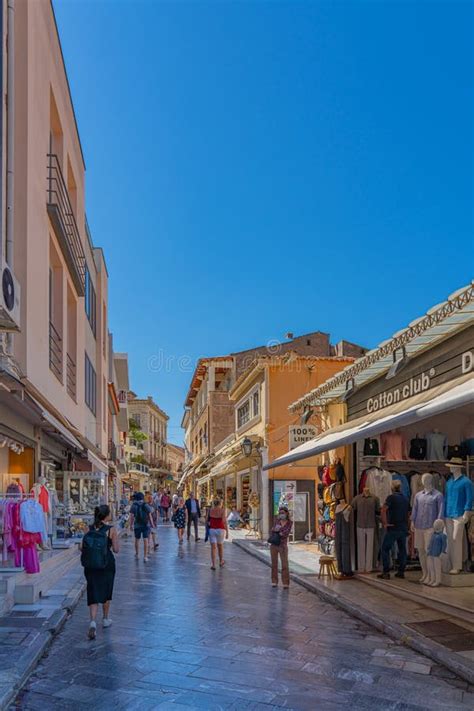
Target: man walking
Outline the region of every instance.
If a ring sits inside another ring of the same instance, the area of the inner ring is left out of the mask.
[[[191,528],[191,524],[194,523],[195,541],[200,541],[198,533],[198,525],[201,514],[199,503],[195,496],[192,490],[189,497],[186,501],[185,504],[188,513],[187,520],[187,540],[190,541]]]
[[[381,551],[383,566],[383,572],[377,576],[383,579],[390,579],[390,554],[395,542],[397,543],[398,553],[398,570],[394,576],[398,578],[404,578],[407,559],[406,540],[408,536],[408,520],[409,502],[406,496],[401,493],[401,481],[394,480],[391,484],[392,494],[388,496],[382,510],[382,518],[385,528],[385,534],[382,544]]]
[[[139,555],[140,539],[143,538],[144,552],[144,562],[148,562],[148,547],[150,531],[153,526],[152,509],[144,500],[144,494],[139,492],[134,495],[134,502],[131,507],[130,512],[130,528],[134,530],[135,540],[135,556],[138,560]]]

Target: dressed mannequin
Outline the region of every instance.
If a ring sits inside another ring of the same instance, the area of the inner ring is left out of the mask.
[[[50,492],[47,486],[47,481],[44,476],[40,476],[38,482],[33,485],[31,492],[34,496],[35,500],[40,504],[44,512],[45,524],[45,530],[48,534],[50,530],[50,521],[49,519],[51,511],[51,503]],[[46,541],[43,542],[43,547],[45,547]]]
[[[373,564],[374,546],[374,534],[377,523],[377,517],[380,513],[381,508],[379,499],[372,494],[369,487],[365,486],[362,493],[356,496],[351,503],[352,508],[356,513],[357,552],[358,572],[371,572]]]
[[[352,510],[345,500],[341,500],[336,507],[335,514],[335,547],[340,577],[349,577],[353,576],[351,557],[351,548],[350,519]]]
[[[434,488],[433,477],[432,473],[424,473],[422,477],[423,490],[415,495],[412,513],[412,530],[414,530],[415,536],[414,544],[417,549],[422,570],[422,576],[419,582],[424,584],[428,577],[427,554],[427,549],[432,536],[434,520],[442,518],[444,511],[444,499],[441,493]]]
[[[470,519],[473,500],[473,485],[469,478],[463,475],[461,459],[454,459],[446,466],[452,471],[452,478],[447,481],[446,488],[445,516],[448,541],[448,550],[451,568],[450,574],[458,574],[462,571],[463,561],[463,544],[465,528]]]
[[[447,537],[444,531],[444,522],[440,519],[436,519],[433,524],[433,532],[427,550],[427,559],[428,573],[424,584],[435,588],[441,584],[442,566],[441,556],[446,553],[447,547]]]

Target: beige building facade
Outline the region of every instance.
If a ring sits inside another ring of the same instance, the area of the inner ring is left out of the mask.
[[[48,0],[29,1],[19,0],[9,17],[4,3],[4,46],[8,47],[4,77],[9,100],[4,111],[3,166],[4,201],[7,205],[2,233],[0,267],[9,269],[14,278],[17,328],[13,334],[0,330],[0,435],[8,444],[0,460],[1,491],[14,473],[20,474],[26,489],[42,476],[49,477],[61,496],[70,497],[71,480],[89,477],[94,484],[82,487],[98,494],[89,503],[106,499],[110,435],[109,385],[113,380],[110,359],[108,319],[108,274],[102,250],[94,246],[87,222],[85,207],[85,164],[68,81],[52,6]],[[84,507],[76,500],[75,511]]]

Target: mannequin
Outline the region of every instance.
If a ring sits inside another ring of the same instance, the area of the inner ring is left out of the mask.
[[[415,496],[412,513],[412,529],[415,534],[415,539],[414,543],[415,547],[418,551],[422,572],[422,576],[419,582],[424,584],[428,577],[427,554],[427,549],[433,533],[433,527],[434,521],[442,517],[444,510],[444,499],[441,493],[434,488],[432,473],[424,473],[421,478],[423,487],[422,491],[418,492]]]
[[[447,547],[447,537],[444,531],[444,522],[440,519],[435,519],[433,526],[433,532],[427,550],[427,556],[428,574],[425,581],[425,584],[432,587],[438,587],[441,583],[442,567],[441,556],[446,553]]]
[[[374,544],[374,534],[377,523],[376,515],[380,515],[380,502],[378,498],[372,495],[369,487],[365,486],[362,493],[355,497],[351,504],[352,509],[356,512],[357,520],[356,528],[357,536],[357,556],[358,566],[357,568],[359,572],[371,572],[373,564]]]
[[[448,549],[451,567],[450,574],[454,575],[462,572],[463,560],[463,544],[465,528],[470,519],[473,500],[473,483],[462,473],[462,459],[453,459],[447,466],[451,471],[453,476],[448,481],[446,487],[445,517],[448,542]]]
[[[351,550],[350,519],[352,508],[342,499],[336,507],[335,514],[335,526],[336,530],[335,541],[335,547],[339,573],[341,577],[351,577],[353,574],[351,560]]]
[[[50,493],[46,485],[47,481],[44,476],[40,476],[38,482],[33,485],[31,492],[34,496],[35,500],[40,504],[44,512],[45,524],[45,531],[49,533],[50,525],[49,516],[51,512],[51,506]]]

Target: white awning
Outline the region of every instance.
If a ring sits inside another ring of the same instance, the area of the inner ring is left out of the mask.
[[[103,474],[108,474],[108,467],[107,463],[103,461],[89,449],[87,455],[89,461],[97,471]]]
[[[471,375],[462,377],[390,407],[385,408],[381,412],[383,416],[378,413],[373,413],[328,431],[290,451],[264,467],[264,471],[314,456],[350,444],[367,437],[374,436],[395,428],[409,425],[419,421],[465,405],[474,404],[474,377]]]
[[[84,450],[83,446],[75,436],[50,413],[33,397],[29,395],[30,399],[31,398],[41,411],[42,418],[48,422],[53,428],[59,434],[68,442],[68,444],[80,451]]]

